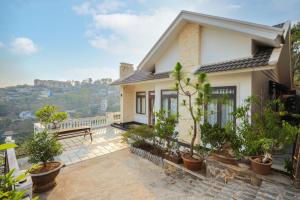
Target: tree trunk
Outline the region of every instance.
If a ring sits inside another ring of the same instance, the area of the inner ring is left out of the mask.
[[[195,119],[194,121],[194,125],[193,136],[191,141],[191,145],[190,152],[191,156],[193,156],[194,149],[194,145],[197,133],[197,125]]]
[[[197,124],[193,111],[191,99],[191,95],[188,95],[189,101],[189,107],[190,111],[193,121],[193,136],[191,141],[190,152],[191,157],[193,156],[194,150],[194,145],[197,133]]]

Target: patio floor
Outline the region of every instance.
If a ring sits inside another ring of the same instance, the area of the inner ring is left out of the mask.
[[[121,134],[123,131],[119,129],[109,126],[101,128],[92,130],[93,136],[93,141],[91,141],[89,136],[84,137],[82,136],[59,140],[59,141],[63,146],[63,153],[55,158],[55,160],[62,161],[65,165],[69,165],[107,154],[116,151],[127,148],[126,144],[121,142]],[[28,158],[24,157],[17,160],[21,169],[27,169],[31,167],[31,163],[28,163]]]
[[[124,132],[119,129],[108,126],[108,127],[96,129],[92,130],[93,136],[93,140],[91,141],[89,136],[83,137],[76,137],[60,140],[64,148],[64,153],[55,159],[61,161],[67,165],[76,163],[82,161],[100,156],[109,153],[126,148],[127,144],[121,143],[121,138],[120,134]]]
[[[182,175],[165,171],[160,167],[155,165],[147,160],[130,153],[127,148],[89,160],[64,167],[57,178],[57,186],[49,192],[40,195],[40,200],[74,200],[87,199],[92,200],[96,199],[123,200],[137,200],[141,199],[145,200],[160,199],[214,199],[218,200],[222,199],[231,200],[233,199],[238,200],[242,199],[247,200],[253,199],[257,200],[272,199],[277,199],[300,200],[300,191],[292,188],[265,182],[259,187],[250,185],[238,180],[234,179],[225,184],[224,179],[214,178],[210,178],[196,179],[188,175]]]

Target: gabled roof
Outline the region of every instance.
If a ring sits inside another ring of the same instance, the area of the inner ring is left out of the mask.
[[[243,34],[251,36],[251,38],[262,44],[272,47],[279,47],[281,43],[283,32],[284,34],[284,29],[278,26],[274,27],[270,26],[252,23],[248,22],[225,18],[202,14],[193,12],[185,11],[181,11],[179,14],[151,49],[138,66],[137,70],[145,69],[145,71],[151,70],[155,64],[155,62],[160,56],[168,47],[176,37],[184,25],[188,23],[195,23],[204,26],[216,27],[233,31],[242,33]]]
[[[251,57],[249,58],[237,59],[229,61],[212,64],[200,66],[196,71],[195,73],[203,72],[208,73],[224,71],[235,70],[248,68],[255,67],[259,67],[266,66],[269,64],[269,60],[271,56],[273,49],[274,48],[259,48],[255,54]]]
[[[133,83],[145,81],[161,79],[169,78],[169,76],[170,72],[160,73],[154,74],[150,72],[136,71],[134,73],[123,79],[120,79],[115,81],[110,85],[117,85]]]

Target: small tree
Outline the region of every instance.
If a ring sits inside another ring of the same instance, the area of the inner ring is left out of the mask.
[[[263,102],[261,98],[249,97],[245,102],[245,104],[238,108],[235,113],[236,119],[240,120],[241,123],[237,127],[237,134],[241,135],[243,139],[243,144],[244,148],[243,153],[245,155],[255,155],[264,154],[264,158],[260,162],[266,163],[272,161],[272,154],[274,150],[278,150],[283,149],[285,145],[288,145],[293,143],[296,136],[300,134],[300,128],[292,125],[285,121],[280,118],[286,114],[283,104],[278,100],[267,101]],[[252,116],[250,116],[250,112],[251,106],[256,106],[260,107],[260,112],[252,113]],[[276,107],[280,110],[276,111],[272,108]]]
[[[184,72],[182,70],[182,66],[178,61],[172,74],[176,82],[175,85],[175,89],[180,93],[178,94],[187,97],[187,102],[185,99],[182,101],[182,105],[187,108],[190,114],[193,121],[193,125],[191,128],[190,132],[192,132],[192,137],[190,147],[190,155],[193,156],[194,150],[194,146],[195,140],[197,135],[200,130],[200,126],[201,120],[205,113],[204,107],[207,105],[210,99],[211,88],[209,83],[207,81],[207,77],[205,73],[201,73],[197,74],[196,82],[192,83],[190,78],[185,76]],[[192,97],[195,96],[195,100],[193,102]]]
[[[50,105],[45,105],[45,106],[38,110],[35,114],[36,116],[42,124],[46,126],[46,125],[50,123],[53,124],[54,129],[56,129],[58,124],[63,121],[67,119],[67,113],[65,112],[58,112],[58,108],[54,106]]]
[[[168,151],[170,154],[171,148],[171,141],[177,136],[174,132],[175,130],[176,116],[172,115],[171,116],[167,116],[165,111],[164,110],[160,110],[160,111],[155,113],[156,118],[156,122],[154,126],[155,133],[166,145]]]
[[[42,131],[44,132],[34,133],[24,144],[25,150],[29,157],[29,162],[33,163],[37,163],[42,162],[44,167],[46,167],[46,163],[50,161],[53,161],[55,156],[57,156],[61,154],[63,150],[62,145],[58,142],[53,134],[48,134],[46,130]]]

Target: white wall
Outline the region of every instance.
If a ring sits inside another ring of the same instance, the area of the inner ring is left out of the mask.
[[[200,65],[215,63],[235,59],[250,57],[252,52],[252,42],[250,38],[242,34],[226,30],[208,27],[202,27],[200,33]],[[177,61],[180,61],[180,50],[178,41],[177,37],[173,42],[162,55],[157,61],[155,65],[156,73],[166,72],[173,70],[175,65]]]
[[[203,27],[201,34],[201,44],[200,61],[201,65],[206,64],[214,63],[224,61],[251,56],[251,40],[250,38],[238,33],[221,29],[212,28],[208,27]]]
[[[157,61],[155,65],[156,71],[156,73],[167,72],[173,70],[176,63],[177,62],[179,61],[179,53],[178,40],[176,39],[172,44]]]

